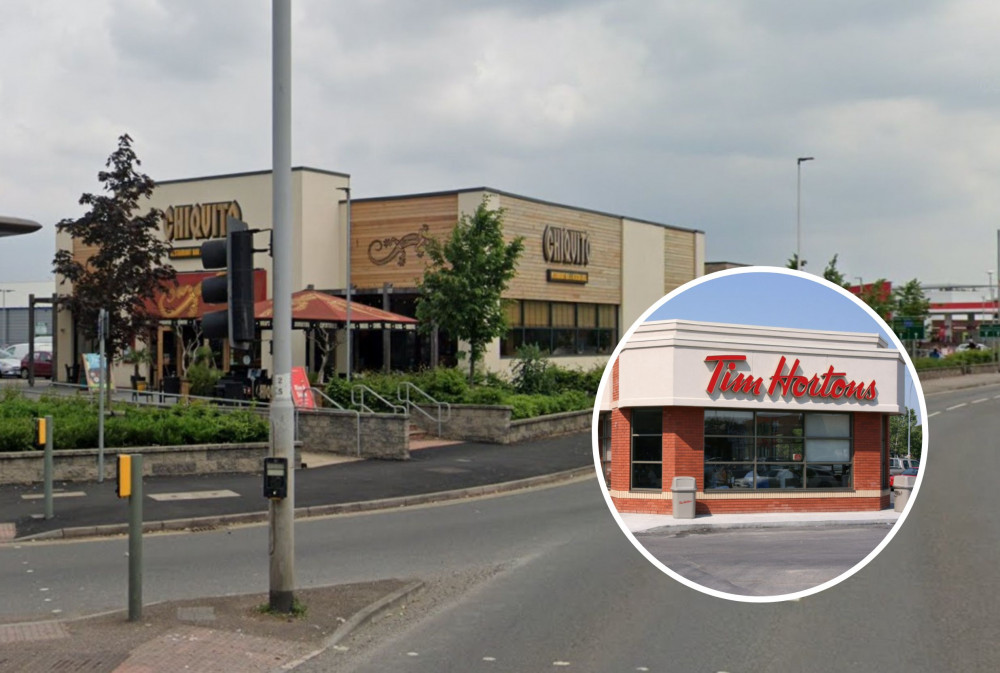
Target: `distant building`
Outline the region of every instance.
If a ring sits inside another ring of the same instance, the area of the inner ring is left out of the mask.
[[[28,343],[30,320],[29,301],[32,294],[38,299],[51,299],[55,292],[55,281],[0,283],[0,344]],[[53,320],[51,303],[36,304],[33,317],[35,336],[53,336]]]
[[[718,261],[714,262],[705,262],[705,274],[707,274],[730,269],[751,266],[750,264],[722,261]]]

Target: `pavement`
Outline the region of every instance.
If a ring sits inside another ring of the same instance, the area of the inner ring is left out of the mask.
[[[878,511],[862,512],[760,513],[700,515],[692,519],[679,519],[669,515],[620,513],[621,518],[631,533],[656,532],[677,532],[695,530],[723,530],[727,529],[793,527],[806,525],[816,526],[891,525],[898,520],[900,513],[891,508]]]

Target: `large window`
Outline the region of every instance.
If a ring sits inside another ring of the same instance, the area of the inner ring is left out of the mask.
[[[662,408],[637,408],[632,410],[631,417],[631,489],[653,489],[662,490],[662,461],[663,451],[662,426]]]
[[[505,310],[510,329],[501,341],[501,356],[513,357],[522,345],[536,344],[542,352],[554,356],[610,354],[617,343],[618,327],[617,321],[618,307],[614,305],[582,303],[513,300],[506,303]]]
[[[709,410],[705,410],[705,436],[704,459],[706,489],[814,489],[847,488],[851,487],[852,449],[851,415],[843,413],[811,413],[776,411]]]

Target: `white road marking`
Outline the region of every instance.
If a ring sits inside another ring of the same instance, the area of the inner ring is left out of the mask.
[[[978,404],[980,403],[989,401],[989,398],[981,398],[972,401],[972,404]]]
[[[82,491],[72,491],[68,492],[53,492],[52,494],[53,498],[80,497],[86,496],[86,493]],[[24,494],[21,496],[23,500],[36,500],[45,498],[44,493],[40,494]]]
[[[930,418],[940,414],[941,413],[940,411],[936,411],[929,414],[928,413],[928,418]]]
[[[496,660],[496,658],[487,656],[485,657],[483,657],[482,660],[488,662],[495,662]]]
[[[995,399],[1000,399],[1000,395],[996,395],[992,398]]]
[[[555,666],[566,667],[570,666],[570,662],[564,661],[554,661],[552,665]]]
[[[239,497],[239,494],[230,490],[216,490],[214,491],[199,491],[151,494],[147,497],[157,501],[173,501],[235,497]]]
[[[965,403],[962,403],[949,407],[946,408],[946,411],[949,411],[957,409],[968,405]]]
[[[409,652],[408,651],[407,656],[416,657],[420,655],[416,652]]]

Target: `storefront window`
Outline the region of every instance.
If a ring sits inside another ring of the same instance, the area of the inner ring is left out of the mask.
[[[636,408],[631,411],[631,489],[655,489],[662,490],[662,457],[663,453],[662,424],[662,408]]]
[[[519,348],[524,345],[534,344],[545,354],[556,356],[591,355],[610,354],[617,343],[618,331],[617,321],[618,307],[614,305],[518,300],[509,300],[504,307],[510,330],[501,338],[501,357],[515,357]]]
[[[761,411],[705,410],[705,489],[798,489],[847,488],[851,486],[852,449],[851,415],[841,414]]]

